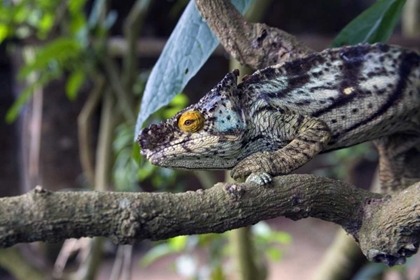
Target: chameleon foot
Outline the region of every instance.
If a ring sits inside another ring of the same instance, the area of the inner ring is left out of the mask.
[[[272,178],[268,173],[264,172],[254,172],[256,173],[251,173],[247,178],[245,182],[253,182],[258,184],[262,186],[269,184],[272,180]]]

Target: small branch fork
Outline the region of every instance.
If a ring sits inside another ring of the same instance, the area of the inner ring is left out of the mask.
[[[110,237],[117,244],[131,244],[144,239],[159,240],[181,235],[212,233],[218,233],[254,224],[262,220],[283,216],[296,220],[308,217],[314,217],[339,224],[358,241],[364,254],[371,260],[380,261],[388,265],[401,264],[418,249],[420,234],[420,184],[415,184],[395,196],[385,196],[368,192],[342,182],[311,175],[288,175],[274,178],[273,185],[262,187],[249,183],[232,184],[228,183],[219,183],[210,189],[175,194],[167,193],[70,192],[51,192],[39,186],[29,193],[20,196],[0,199],[0,247],[8,247],[21,242],[43,241],[56,242],[69,238],[100,236]]]

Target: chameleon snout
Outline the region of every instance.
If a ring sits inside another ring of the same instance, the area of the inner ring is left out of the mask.
[[[143,152],[145,150],[152,150],[157,146],[159,145],[158,140],[154,134],[152,133],[155,131],[159,131],[159,125],[153,124],[148,127],[144,128],[139,134],[137,138],[137,141],[142,150],[142,155],[144,155]]]
[[[137,141],[139,145],[142,150],[140,151],[142,152],[146,149],[151,149],[151,146],[149,141],[143,138],[139,137]]]
[[[142,130],[137,138],[137,141],[141,149],[141,152],[143,156],[143,151],[146,149],[153,149],[152,144],[146,137],[149,130],[150,129],[146,128]]]

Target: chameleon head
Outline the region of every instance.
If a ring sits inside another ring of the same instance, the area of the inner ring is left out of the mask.
[[[235,71],[226,75],[222,81],[208,93],[197,103],[179,112],[172,118],[159,124],[153,124],[140,132],[137,140],[142,149],[141,153],[153,164],[164,167],[187,169],[226,169],[231,168],[239,162],[242,142],[246,125],[241,107],[236,85],[239,72]]]

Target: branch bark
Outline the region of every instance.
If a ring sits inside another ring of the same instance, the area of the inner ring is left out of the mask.
[[[415,184],[395,196],[385,196],[368,192],[345,183],[312,175],[288,175],[275,178],[273,184],[267,187],[260,187],[252,183],[233,184],[229,183],[219,183],[210,189],[176,194],[166,193],[73,192],[50,192],[38,186],[34,191],[21,196],[0,199],[0,247],[8,247],[21,242],[43,241],[56,242],[69,238],[78,238],[84,236],[101,236],[110,237],[115,243],[130,244],[144,239],[159,240],[181,235],[209,233],[218,233],[237,228],[252,225],[262,220],[283,216],[296,220],[308,217],[314,217],[339,224],[358,241],[364,254],[371,260],[380,261],[389,265],[399,264],[417,251],[420,237],[420,204],[417,199],[420,194],[420,184]]]
[[[254,69],[260,69],[265,67],[301,57],[314,51],[300,41],[294,36],[277,28],[271,27],[262,23],[248,23],[236,9],[229,0],[216,0],[212,1],[202,0],[195,0],[196,4],[199,11],[211,29],[216,35],[225,49],[230,54],[242,64],[250,67]]]

